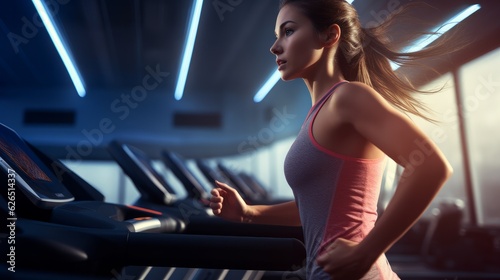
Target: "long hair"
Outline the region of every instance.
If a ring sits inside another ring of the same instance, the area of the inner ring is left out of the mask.
[[[396,10],[383,22],[376,26],[362,27],[357,12],[352,5],[343,0],[282,0],[279,7],[280,9],[286,5],[293,5],[312,21],[313,25],[318,32],[324,31],[333,24],[338,24],[341,30],[341,35],[335,58],[344,77],[350,81],[357,81],[367,84],[373,88],[395,107],[401,110],[421,117],[430,121],[435,121],[422,113],[428,111],[425,105],[420,102],[413,93],[428,93],[418,89],[406,78],[394,72],[391,66],[390,61],[399,65],[416,65],[420,59],[450,52],[453,48],[446,44],[447,40],[442,40],[420,51],[405,53],[396,50],[396,46],[387,38],[388,30],[400,19],[408,18],[408,13],[416,5],[408,4]]]

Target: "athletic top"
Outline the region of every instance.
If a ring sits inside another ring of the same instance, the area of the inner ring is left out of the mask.
[[[332,279],[317,265],[316,258],[329,244],[339,237],[358,242],[362,240],[374,226],[377,216],[377,205],[379,190],[386,161],[384,157],[372,159],[355,158],[333,152],[321,146],[313,137],[312,128],[315,119],[320,109],[339,86],[348,82],[344,81],[336,84],[311,108],[297,137],[286,156],[284,169],[286,178],[293,191],[299,211],[304,233],[307,254],[306,271],[306,279]],[[391,269],[383,254],[373,267],[362,279],[399,279]]]

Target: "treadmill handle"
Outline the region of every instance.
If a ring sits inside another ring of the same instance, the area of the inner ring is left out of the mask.
[[[303,243],[296,239],[286,238],[218,236],[207,236],[178,234],[130,233],[127,244],[125,261],[127,265],[142,266],[161,266],[233,269],[279,271],[293,271],[303,266],[306,256]]]

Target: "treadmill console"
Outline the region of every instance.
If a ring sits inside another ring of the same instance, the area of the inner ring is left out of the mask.
[[[14,190],[20,189],[31,202],[40,207],[49,208],[74,200],[73,196],[41,162],[16,132],[0,123],[0,168],[7,178],[7,189]]]

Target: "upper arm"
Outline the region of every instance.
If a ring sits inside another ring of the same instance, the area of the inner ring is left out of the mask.
[[[342,120],[352,125],[357,132],[368,141],[376,146],[387,155],[399,164],[405,167],[417,167],[421,165],[438,165],[445,165],[445,168],[449,168],[445,159],[438,147],[405,115],[390,105],[383,97],[370,87],[360,83],[351,83],[345,86],[337,98],[336,106]]]

